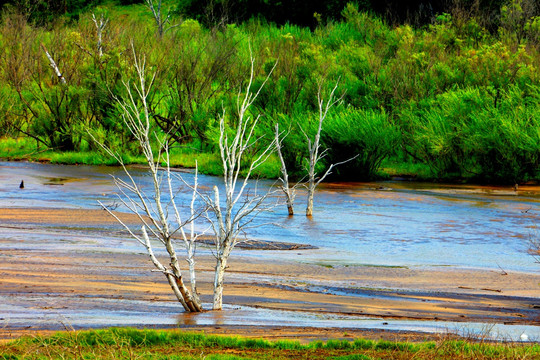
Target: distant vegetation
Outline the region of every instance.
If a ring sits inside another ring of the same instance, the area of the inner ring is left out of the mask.
[[[167,133],[173,145],[173,164],[193,166],[193,156],[204,160],[199,169],[207,173],[220,173],[216,155],[218,132],[217,119],[224,105],[233,103],[248,74],[250,51],[256,59],[257,88],[277,61],[277,66],[252,111],[263,115],[259,135],[271,142],[274,122],[290,130],[282,145],[288,169],[298,178],[303,177],[307,149],[303,132],[315,131],[318,82],[324,79],[330,89],[339,79],[343,102],[332,110],[322,134],[322,146],[330,148],[326,166],[360,154],[355,160],[334,170],[335,177],[353,180],[400,175],[432,179],[512,183],[540,179],[540,8],[534,0],[457,0],[450,6],[434,0],[428,9],[410,1],[405,9],[400,1],[373,2],[317,1],[308,10],[296,5],[291,12],[283,7],[286,2],[254,1],[254,7],[243,7],[246,1],[164,1],[163,18],[170,10],[172,28],[159,36],[153,15],[141,1],[7,1],[0,26],[0,136],[0,156],[97,163],[106,162],[87,133],[88,128],[98,140],[122,152],[129,161],[140,158],[113,98],[125,95],[122,83],[134,77],[129,48],[131,41],[140,54],[145,54],[150,69],[158,70],[150,100],[155,131]],[[258,175],[275,178],[279,173],[279,161],[273,157]],[[44,51],[49,52],[65,80],[65,85],[52,69]],[[96,24],[102,17],[109,20],[104,28],[100,48]]]
[[[412,343],[358,339],[353,341],[341,340],[316,341],[308,344],[288,340],[270,341],[262,339],[208,335],[176,331],[139,330],[128,328],[75,332],[65,332],[52,335],[27,337],[5,344],[0,344],[0,359],[41,359],[48,358],[71,359],[80,358],[87,359],[217,359],[286,359],[297,358],[358,360],[381,359],[532,359],[540,357],[540,346],[536,344],[499,344],[481,343],[459,340],[445,340],[436,342]]]

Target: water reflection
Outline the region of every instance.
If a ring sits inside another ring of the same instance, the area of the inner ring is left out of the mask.
[[[177,318],[177,324],[180,326],[186,326],[219,325],[230,325],[231,315],[232,315],[231,310],[234,314],[234,309],[228,309],[224,311],[208,311],[200,313],[180,313]],[[208,308],[211,308],[211,304],[207,304]],[[235,315],[234,318],[238,318]]]

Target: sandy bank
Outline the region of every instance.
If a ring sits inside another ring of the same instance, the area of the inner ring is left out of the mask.
[[[343,337],[344,333],[361,335],[371,333],[376,339],[386,332],[360,330],[296,328],[268,326],[265,318],[260,318],[261,332],[251,327],[220,325],[220,313],[216,312],[210,324],[198,324],[197,315],[183,315],[162,275],[153,272],[147,257],[139,253],[141,249],[119,233],[106,230],[116,222],[103,210],[28,209],[0,209],[0,292],[1,333],[4,338],[35,330],[62,329],[64,325],[76,328],[132,325],[166,327],[177,326],[195,330],[202,328],[219,333],[261,334],[270,337],[290,337],[321,338]],[[408,319],[540,325],[540,274],[447,268],[417,268],[362,266],[341,266],[329,267],[303,261],[300,254],[297,260],[276,261],[276,257],[252,256],[249,250],[238,250],[231,260],[227,276],[224,303],[252,308],[289,311],[293,314],[314,313],[350,316],[365,316],[392,319]],[[212,257],[205,251],[199,259],[200,286],[203,302],[210,302]],[[47,244],[32,235],[37,232],[48,235]],[[132,215],[122,215],[126,222],[137,221]],[[95,226],[89,231],[85,226]]]

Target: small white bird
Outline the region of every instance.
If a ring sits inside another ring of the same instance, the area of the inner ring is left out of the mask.
[[[526,333],[522,333],[520,336],[521,341],[528,341],[529,339],[528,335]]]

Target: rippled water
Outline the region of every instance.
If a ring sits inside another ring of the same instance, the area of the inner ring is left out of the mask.
[[[530,236],[536,236],[535,226],[539,223],[540,198],[538,192],[525,189],[515,193],[512,188],[489,188],[403,182],[380,182],[376,183],[324,183],[316,193],[314,215],[311,219],[303,215],[305,208],[305,192],[299,189],[296,202],[296,216],[288,217],[285,206],[277,207],[273,212],[261,214],[256,223],[257,227],[250,229],[247,236],[251,238],[313,244],[321,249],[299,252],[288,252],[275,255],[259,251],[251,252],[252,256],[273,256],[288,257],[302,261],[328,263],[372,264],[387,266],[447,266],[513,270],[536,273],[540,267],[527,252]],[[47,207],[98,208],[97,200],[113,204],[115,188],[109,174],[124,176],[118,167],[68,166],[21,162],[0,162],[0,207]],[[221,183],[219,178],[199,175],[199,183],[204,192]],[[135,179],[151,189],[149,176],[140,170],[132,169]],[[187,187],[178,180],[177,185],[181,189],[179,202],[188,205],[190,195]],[[275,186],[273,182],[264,181],[250,184],[252,192],[257,187],[260,191]],[[193,174],[181,174],[189,184],[193,179]],[[25,181],[25,189],[19,189],[20,180]]]

